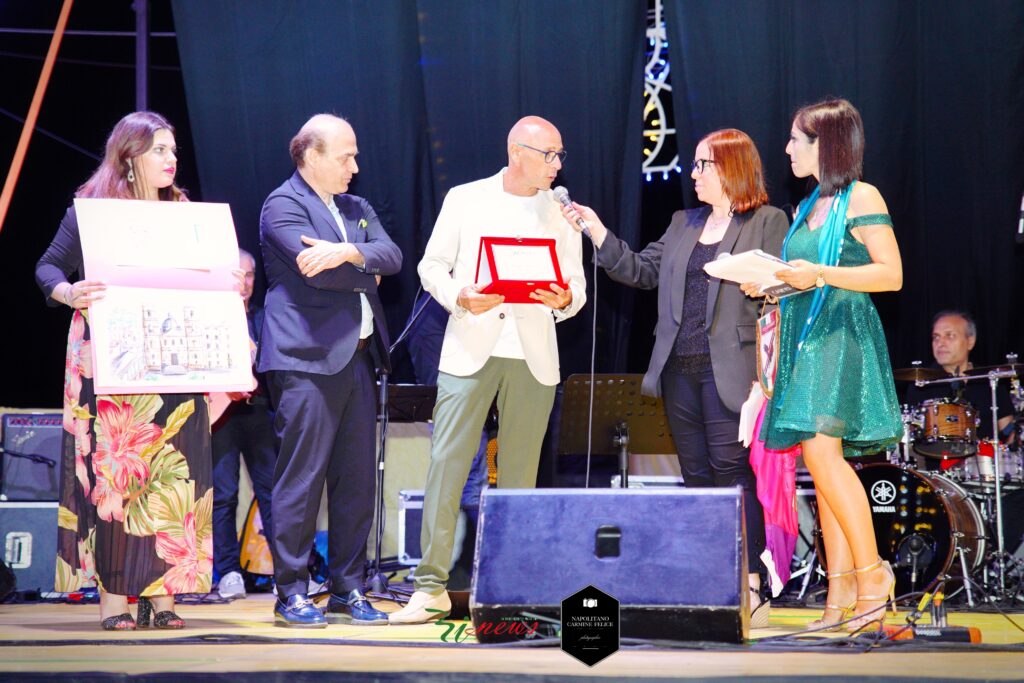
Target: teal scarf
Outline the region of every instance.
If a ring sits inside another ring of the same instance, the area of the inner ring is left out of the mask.
[[[852,181],[849,185],[837,192],[832,201],[827,219],[819,229],[823,231],[820,238],[818,249],[818,263],[827,266],[838,266],[845,239],[846,225],[846,215],[852,188],[856,181]],[[804,323],[794,353],[794,361],[822,309],[831,287],[827,285],[815,289],[808,317]],[[802,223],[805,222],[820,194],[820,185],[807,197],[799,205],[797,214],[786,236],[781,253],[782,260],[788,260],[787,250],[790,239]],[[782,313],[785,314],[788,299],[782,299],[780,303]]]

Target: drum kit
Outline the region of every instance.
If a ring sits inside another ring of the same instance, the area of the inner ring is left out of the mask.
[[[899,445],[887,453],[884,461],[857,467],[857,474],[867,493],[880,555],[890,562],[896,574],[898,596],[928,590],[941,579],[947,582],[946,594],[949,598],[962,592],[972,608],[978,598],[999,603],[1019,599],[1022,591],[1021,563],[1008,554],[1004,542],[1003,498],[1006,493],[1024,489],[1024,450],[1021,446],[1024,400],[1020,379],[1024,374],[1024,364],[1017,364],[1016,354],[1010,354],[1006,365],[974,369],[966,376],[950,377],[941,371],[918,366],[894,371],[894,379],[922,386],[988,380],[991,391],[992,415],[979,415],[975,407],[959,399],[926,400],[916,406],[902,406],[904,433]],[[1016,438],[1003,445],[998,439],[978,439],[977,428],[983,419],[992,421],[992,434],[998,434],[996,391],[999,381],[1008,379],[1015,415]],[[954,591],[949,582],[960,584]]]

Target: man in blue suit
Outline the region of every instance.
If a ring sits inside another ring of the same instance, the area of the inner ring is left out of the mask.
[[[312,117],[291,141],[290,152],[298,170],[266,199],[260,221],[261,243],[269,287],[257,370],[265,373],[276,409],[275,430],[280,443],[272,497],[273,534],[270,543],[274,561],[278,600],[275,606],[275,623],[283,626],[320,628],[332,623],[387,624],[387,615],[373,608],[362,593],[367,539],[372,522],[375,481],[375,369],[389,369],[388,340],[384,313],[377,291],[380,276],[398,273],[403,258],[366,199],[346,194],[352,177],[358,172],[356,135],[349,124],[338,117],[322,114]],[[328,507],[328,561],[332,590],[325,616],[306,595],[308,551],[313,541],[320,498],[326,483]]]

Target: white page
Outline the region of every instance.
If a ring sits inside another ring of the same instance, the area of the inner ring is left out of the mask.
[[[554,265],[549,247],[545,245],[540,246],[528,245],[496,245],[492,245],[495,269],[499,280],[530,281],[552,281],[556,280]]]

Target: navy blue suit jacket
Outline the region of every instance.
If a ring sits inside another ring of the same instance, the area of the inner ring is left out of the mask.
[[[334,217],[316,193],[296,171],[293,176],[272,192],[264,203],[260,223],[261,246],[268,285],[257,368],[259,372],[289,370],[328,375],[337,373],[347,365],[355,352],[361,325],[360,292],[366,295],[374,314],[375,359],[379,368],[391,370],[387,350],[389,343],[384,312],[377,291],[376,275],[393,275],[401,269],[402,253],[388,236],[374,211],[365,199],[348,194],[336,195],[334,200],[344,221],[349,242],[356,244],[365,261],[364,269],[348,263],[310,277],[302,275],[296,262],[297,255],[309,246],[301,241],[302,235],[338,243],[343,241]]]

